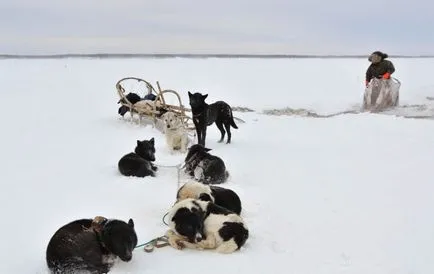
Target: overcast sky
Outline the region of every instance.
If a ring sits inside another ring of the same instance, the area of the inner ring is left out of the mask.
[[[434,5],[433,1],[409,0],[380,1],[366,0],[359,1],[345,0],[222,0],[214,1],[198,0],[0,0],[0,54],[50,54],[73,53],[184,53],[289,54],[367,54],[377,49],[392,54],[434,54]]]

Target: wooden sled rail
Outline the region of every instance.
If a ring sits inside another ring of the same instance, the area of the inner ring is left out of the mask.
[[[191,111],[191,109],[187,108],[182,104],[182,100],[179,94],[175,91],[170,89],[162,90],[160,85],[158,81],[157,82],[158,91],[147,81],[137,77],[126,77],[121,79],[116,83],[116,87],[118,94],[121,98],[118,103],[128,108],[132,116],[134,113],[138,114],[140,118],[143,116],[151,117],[155,124],[157,119],[166,111],[170,111],[175,113],[181,118],[184,125],[187,129],[194,129],[194,125],[192,122],[192,118],[186,113]],[[127,92],[121,84],[126,81],[131,80],[140,82],[145,84],[147,89],[148,89],[147,94],[154,94],[156,97],[154,101],[144,102],[140,100],[141,104],[133,104],[126,98]],[[165,96],[169,94],[174,94],[178,101],[179,105],[167,104]]]

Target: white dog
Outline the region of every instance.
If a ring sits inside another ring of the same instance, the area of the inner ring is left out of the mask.
[[[168,111],[162,115],[163,120],[166,126],[165,131],[165,135],[167,144],[172,154],[175,150],[179,150],[183,153],[187,153],[188,137],[187,131],[185,128],[180,117],[177,116],[174,112]]]

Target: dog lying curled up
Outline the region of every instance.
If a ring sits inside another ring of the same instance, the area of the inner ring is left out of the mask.
[[[134,151],[125,155],[119,160],[118,164],[118,168],[121,174],[126,176],[130,176],[143,177],[150,176],[155,177],[156,175],[157,167],[152,164],[153,161],[155,161],[155,146],[154,137],[149,140],[142,140],[144,141],[137,140],[137,144]]]
[[[188,139],[188,135],[181,118],[177,116],[174,112],[168,111],[161,116],[165,124],[165,132],[166,142],[169,148],[172,154],[176,149],[183,153],[187,152]]]
[[[241,248],[246,242],[249,237],[249,231],[242,218],[237,214],[213,203],[208,201],[203,201],[189,198],[181,201],[175,204],[168,213],[169,219],[169,229],[166,234],[169,244],[176,249],[182,249],[185,247],[193,249],[214,249],[220,253],[232,253]]]
[[[187,155],[185,159],[185,172],[190,176],[194,177],[196,180],[205,184],[220,184],[226,182],[229,176],[229,173],[226,169],[224,161],[220,158],[209,153],[208,152],[212,150],[199,144],[195,144],[189,148]]]
[[[46,261],[50,272],[58,274],[87,272],[94,274],[107,273],[113,265],[116,258],[120,258],[122,261],[129,262],[132,258],[132,253],[137,244],[137,236],[134,227],[133,219],[129,219],[128,223],[121,220],[113,219],[98,216],[93,219],[82,219],[73,221],[63,226],[57,230],[49,241],[46,252]]]
[[[233,190],[224,188],[219,186],[207,185],[197,182],[189,182],[180,187],[177,193],[177,202],[186,199],[190,198],[197,199],[204,201],[210,201],[214,203],[219,206],[223,207],[239,215],[242,209],[241,202],[239,197]]]

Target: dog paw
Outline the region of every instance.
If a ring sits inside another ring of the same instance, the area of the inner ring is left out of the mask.
[[[177,240],[176,243],[178,247],[179,250],[180,248],[180,250],[185,248],[186,247],[183,240]]]
[[[178,250],[181,250],[185,248],[185,246],[182,240],[178,239],[174,240],[175,239],[169,239],[169,244],[174,248]]]
[[[199,245],[196,245],[196,249],[199,250],[204,250],[205,248]]]

